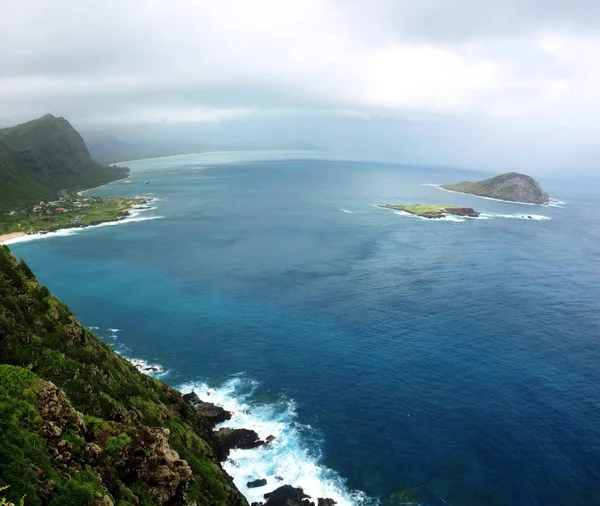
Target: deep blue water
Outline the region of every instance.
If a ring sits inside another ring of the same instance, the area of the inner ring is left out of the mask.
[[[160,218],[86,230],[74,235],[14,244],[10,246],[79,317],[126,355],[162,365],[165,381],[212,394],[212,399],[251,412],[239,414],[237,421],[277,435],[278,446],[268,452],[236,453],[228,468],[240,486],[250,477],[269,476],[269,485],[254,498],[274,487],[277,474],[315,494],[334,491],[339,501],[360,502],[360,497],[385,498],[402,489],[414,491],[422,504],[479,505],[600,505],[600,216],[597,193],[549,184],[550,194],[565,203],[557,207],[524,206],[444,192],[427,184],[486,177],[482,174],[369,163],[278,159],[276,153],[174,157],[130,163],[134,184],[116,183],[94,191],[94,195],[154,193],[156,209],[143,214]],[[425,220],[375,208],[375,203],[448,203],[475,207],[490,218],[458,222]]]

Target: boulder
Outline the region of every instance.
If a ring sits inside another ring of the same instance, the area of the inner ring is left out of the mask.
[[[221,461],[226,460],[229,455],[229,452],[233,449],[251,449],[256,448],[265,444],[265,442],[261,440],[255,431],[247,429],[242,429],[220,428],[215,434],[217,442],[216,449],[217,458]]]
[[[257,480],[250,481],[246,484],[248,488],[257,488],[261,487],[266,486],[268,480],[264,479],[255,479]]]

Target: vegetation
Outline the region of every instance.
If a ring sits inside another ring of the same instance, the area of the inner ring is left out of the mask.
[[[451,208],[452,206],[429,205],[427,204],[416,204],[414,205],[390,205],[380,206],[385,208],[407,212],[413,214],[419,215],[434,214],[438,214],[442,213],[447,208]]]
[[[66,119],[47,115],[41,118],[13,127],[0,129],[0,210],[22,205],[28,205],[41,200],[53,200],[61,189],[82,189],[100,185],[126,176],[127,169],[103,166],[93,160],[82,138]]]
[[[18,232],[28,233],[49,232],[64,228],[87,226],[109,221],[114,221],[124,217],[125,213],[134,206],[144,204],[148,200],[141,198],[112,198],[100,198],[62,199],[56,202],[39,204],[31,208],[11,212],[0,216],[0,235]]]
[[[80,324],[67,307],[40,285],[25,262],[17,262],[6,246],[0,246],[0,487],[11,485],[3,494],[9,502],[17,503],[25,495],[27,505],[116,505],[201,504],[242,506],[247,504],[215,458],[211,445],[212,429],[190,413],[179,392],[140,372]],[[176,480],[171,488],[151,473],[168,468]],[[187,462],[172,458],[161,441],[165,442]]]
[[[378,207],[405,212],[422,217],[434,219],[437,218],[442,218],[449,214],[472,217],[478,217],[479,213],[471,208],[451,206],[445,206],[425,204],[416,204],[412,205],[383,205]]]

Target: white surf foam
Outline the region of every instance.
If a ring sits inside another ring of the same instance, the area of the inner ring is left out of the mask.
[[[355,213],[351,211],[343,208],[340,208],[340,211],[346,213],[350,214],[354,214]]]
[[[165,376],[167,373],[161,365],[156,363],[150,363],[142,359],[125,357],[123,357],[136,367],[139,371],[143,373],[157,378]]]
[[[84,227],[68,228],[59,230],[54,232],[30,234],[6,240],[2,243],[7,245],[43,239],[47,239],[77,235],[87,230],[101,227],[121,225],[129,223],[139,222],[165,218],[162,216],[138,216],[139,211],[131,211],[131,216],[120,220],[102,223],[96,225],[92,225]]]
[[[405,211],[395,211],[393,213],[401,216],[405,216],[414,218],[431,222],[447,221],[450,222],[464,222],[465,220],[464,218],[460,218],[456,216],[448,214],[444,217],[440,218],[428,218],[409,213]]]
[[[220,405],[233,414],[232,418],[221,426],[254,429],[263,440],[271,435],[276,439],[267,446],[249,450],[233,450],[228,461],[224,463],[224,468],[233,478],[236,485],[250,502],[264,501],[263,495],[284,484],[300,487],[315,501],[319,497],[335,499],[338,506],[377,504],[361,492],[349,490],[341,477],[321,464],[321,456],[318,448],[308,444],[307,435],[315,435],[311,426],[298,424],[294,401],[282,398],[279,402],[268,404],[253,402],[253,397],[257,384],[238,375],[217,388],[210,388],[206,383],[187,383],[178,387],[184,393],[195,391],[201,399]],[[264,478],[268,481],[266,486],[254,489],[246,487],[247,481]]]
[[[552,218],[544,215],[530,214],[531,215],[516,213],[511,214],[489,213],[482,213],[481,217],[485,219],[503,218],[506,219],[518,219],[536,221],[543,221],[550,220]]]

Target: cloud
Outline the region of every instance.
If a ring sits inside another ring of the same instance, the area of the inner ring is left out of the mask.
[[[0,26],[0,97],[4,105],[0,122],[7,123],[52,111],[86,125],[131,122],[214,122],[285,111],[290,115],[308,110],[367,117],[414,114],[521,118],[530,121],[593,125],[600,110],[600,60],[600,5],[596,1],[522,0],[483,2],[476,0],[371,1],[311,0],[184,0],[131,2],[115,1],[38,0],[34,2],[5,0]]]

